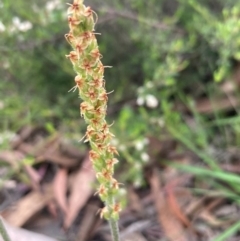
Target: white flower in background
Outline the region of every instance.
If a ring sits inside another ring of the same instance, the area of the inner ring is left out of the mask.
[[[19,26],[20,22],[20,18],[18,17],[13,17],[12,21],[14,26],[17,27]]]
[[[125,189],[123,188],[119,188],[119,195],[121,196],[125,196],[127,193]]]
[[[10,63],[8,61],[4,61],[2,66],[4,67],[2,68],[8,69],[10,67]]]
[[[164,127],[165,122],[164,121],[162,118],[159,118],[158,121],[157,121],[160,127]]]
[[[4,102],[2,101],[0,101],[0,110],[4,108]]]
[[[142,151],[145,145],[143,140],[140,140],[135,142],[135,146],[136,150],[140,151],[141,149]]]
[[[55,9],[61,5],[59,0],[54,0],[52,1],[48,1],[46,5],[46,8],[48,12],[51,12]]]
[[[143,87],[139,87],[137,90],[138,94],[142,94],[144,92],[144,88]]]
[[[141,155],[141,157],[142,161],[146,163],[147,162],[148,162],[150,158],[148,154],[145,152],[144,151]]]
[[[13,27],[18,30],[20,31],[25,32],[31,29],[32,27],[32,23],[28,21],[21,22],[19,18],[20,17],[14,17],[12,20],[13,24]]]
[[[138,170],[142,168],[142,165],[139,163],[135,163],[134,165],[134,169]]]
[[[158,101],[156,97],[152,95],[151,96],[150,94],[146,96],[146,105],[150,108],[156,108],[158,105]]]
[[[0,21],[0,32],[4,32],[6,29],[5,25]]]
[[[16,181],[12,180],[7,180],[3,182],[3,186],[7,189],[14,189],[18,186],[17,185]]]
[[[125,151],[126,150],[126,146],[124,145],[119,145],[118,148],[120,151]]]
[[[7,131],[0,133],[0,144],[3,144],[6,140],[8,142],[14,139],[16,135],[15,133]]]
[[[153,88],[154,86],[152,82],[153,81],[149,81],[146,83],[146,87],[149,89]]]
[[[143,105],[145,101],[143,97],[138,97],[136,102],[138,106],[142,106]]]
[[[143,182],[139,179],[134,180],[134,183],[133,184],[135,188],[137,188],[141,187],[142,183]]]
[[[143,142],[145,146],[149,144],[149,139],[148,138],[144,138],[143,141]]]
[[[20,23],[19,28],[20,31],[25,32],[31,29],[32,29],[32,23],[28,21],[23,21],[25,22]]]
[[[118,146],[119,144],[119,140],[116,138],[115,138],[111,140],[111,144],[115,146]]]

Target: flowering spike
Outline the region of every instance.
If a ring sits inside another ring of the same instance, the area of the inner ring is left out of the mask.
[[[89,7],[84,6],[83,0],[74,0],[72,4],[68,4],[68,20],[70,32],[64,36],[73,49],[66,57],[72,62],[74,70],[77,74],[75,78],[75,85],[71,90],[75,91],[77,88],[79,91],[79,95],[83,101],[80,105],[80,111],[81,115],[85,120],[88,125],[86,133],[82,139],[85,142],[89,142],[92,149],[89,152],[89,157],[96,172],[96,176],[100,184],[97,193],[105,204],[105,206],[101,211],[100,216],[111,220],[115,220],[118,218],[121,207],[113,200],[115,193],[117,195],[119,183],[113,178],[114,168],[115,164],[119,161],[113,156],[118,155],[116,147],[112,146],[110,142],[114,135],[108,130],[112,125],[108,125],[105,119],[106,116],[108,96],[111,92],[107,93],[105,89],[104,70],[112,66],[104,66],[101,61],[102,56],[99,50],[96,37],[97,33],[93,31],[97,20],[97,14]]]

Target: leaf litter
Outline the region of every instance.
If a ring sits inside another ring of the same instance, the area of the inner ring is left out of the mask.
[[[47,136],[43,128],[31,127],[19,132],[18,137],[12,145],[12,150],[0,151],[0,159],[5,163],[4,167],[9,166],[14,170],[7,181],[14,181],[14,186],[4,184],[0,194],[0,213],[11,226],[20,227],[27,227],[31,230],[31,224],[45,223],[45,219],[53,220],[45,224],[55,232],[46,234],[56,239],[60,237],[64,240],[83,241],[97,240],[102,241],[110,240],[108,224],[99,218],[97,211],[102,207],[99,199],[93,196],[94,190],[95,175],[91,167],[91,163],[87,155],[61,141],[60,135]],[[221,235],[229,240],[237,240],[237,221],[240,213],[234,201],[238,196],[235,191],[229,192],[223,178],[218,184],[224,186],[226,191],[220,190],[211,191],[212,183],[216,181],[213,177],[210,181],[198,178],[197,174],[187,174],[161,161],[167,159],[169,164],[173,163],[192,165],[200,160],[193,153],[189,152],[178,154],[176,147],[176,143],[170,140],[166,145],[152,137],[153,148],[161,150],[152,152],[156,156],[151,156],[152,162],[146,168],[146,182],[149,186],[138,189],[132,186],[128,187],[128,203],[121,215],[120,222],[121,233],[125,240],[136,240],[153,241],[157,240],[182,241],[203,241],[222,240]],[[239,162],[234,161],[240,156],[235,153],[234,159],[220,165],[230,174],[239,168]],[[23,161],[30,156],[34,163],[27,163]],[[36,231],[44,233],[42,226],[37,226]],[[12,199],[13,191],[18,198]],[[51,228],[53,223],[58,229]],[[63,236],[63,229],[68,230]],[[19,176],[21,170],[25,175]],[[19,235],[23,235],[20,230]]]

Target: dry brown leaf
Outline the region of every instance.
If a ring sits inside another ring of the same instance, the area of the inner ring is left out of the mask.
[[[133,232],[135,233],[132,233],[128,235],[125,237],[124,237],[123,241],[147,241],[141,233]]]
[[[223,227],[223,226],[232,222],[232,220],[221,220],[217,218],[212,214],[208,211],[207,210],[203,210],[199,216],[199,217],[213,227]]]
[[[50,155],[54,155],[59,149],[60,145],[60,137],[59,133],[52,134],[54,135],[48,137],[43,143],[41,141],[37,146],[36,144],[36,148],[35,152],[36,156],[41,155],[43,152],[44,149],[44,154]]]
[[[230,77],[224,82],[220,85],[220,89],[224,92],[229,94],[230,93],[235,93],[233,92],[238,91],[240,84],[240,65],[238,62],[238,64],[234,69]]]
[[[136,212],[140,214],[143,209],[142,205],[140,201],[140,199],[132,186],[131,185],[128,189],[128,193],[127,191],[128,196],[128,200],[131,210]]]
[[[57,134],[51,136],[45,139],[44,138],[40,133],[40,135],[35,133],[32,138],[35,138],[35,140],[31,140],[31,142],[22,142],[18,145],[17,149],[26,154],[31,155],[36,157],[37,156],[42,155],[42,153],[50,155],[54,153],[52,152],[59,148],[59,142],[60,136]]]
[[[53,218],[57,218],[58,215],[57,210],[58,208],[56,202],[53,200],[49,201],[49,203],[47,204],[47,208],[49,212],[52,216]]]
[[[142,232],[143,230],[147,230],[152,225],[152,221],[149,219],[144,219],[146,220],[142,219],[144,220],[138,220],[130,224],[124,229],[121,231],[120,236],[121,240],[125,240],[125,237],[127,237],[133,233]]]
[[[215,111],[222,111],[229,110],[239,107],[240,103],[239,99],[232,95],[230,95],[227,97],[224,96],[221,98],[210,100],[208,98],[204,98],[197,101],[196,105],[195,105],[197,112],[206,114],[208,113],[212,113]],[[185,106],[181,104],[177,104],[175,107],[176,110],[181,111],[183,112],[188,110]]]
[[[77,166],[78,162],[78,160],[71,158],[66,157],[61,154],[62,153],[57,152],[53,154],[47,154],[47,153],[40,156],[37,156],[36,159],[37,162],[43,162],[47,161],[55,163],[67,168],[72,167],[73,167]]]
[[[78,213],[83,207],[88,199],[92,194],[92,183],[94,182],[95,178],[95,174],[93,170],[92,171],[92,166],[88,156],[84,159],[82,167],[79,170],[71,187],[70,188],[71,190],[68,203],[68,211],[64,221],[64,226],[67,230],[68,229],[78,214]]]
[[[41,177],[37,171],[31,166],[27,165],[24,165],[24,167],[27,173],[33,182],[34,181],[35,183],[39,183],[41,181]]]
[[[33,189],[38,190],[40,189],[39,184],[42,178],[40,174],[31,166],[27,165],[24,165],[24,168],[28,175],[31,180],[31,184],[33,188]]]
[[[215,100],[211,102],[208,100],[202,100],[202,101],[197,103],[196,107],[199,112],[202,113],[207,113],[215,111],[222,111],[230,109],[233,109],[233,107],[238,107],[239,105],[239,101],[236,97],[232,96],[231,96],[229,100],[229,97],[224,97],[221,99]]]
[[[220,205],[224,202],[225,202],[225,198],[217,198],[213,200],[205,207],[205,210],[210,212],[211,211]]]
[[[44,235],[29,231],[21,228],[17,228],[10,225],[10,224],[3,220],[4,224],[4,225],[11,240],[12,241],[49,241],[57,241],[57,240]],[[0,234],[0,241],[4,241],[3,240]]]
[[[220,165],[221,169],[223,169],[229,172],[238,173],[240,173],[240,165],[238,164],[233,165],[235,164],[229,164],[230,163],[226,164],[222,164]],[[237,163],[240,163],[239,159]]]
[[[8,163],[14,168],[18,168],[18,162],[24,158],[24,156],[22,152],[18,151],[1,151],[0,154],[0,160]]]
[[[85,214],[84,215],[81,224],[80,224],[78,233],[77,238],[78,241],[82,241],[89,240],[90,237],[94,235],[94,233],[96,230],[96,224],[100,218],[99,216],[96,216],[96,214],[100,207],[99,206],[97,203],[90,203],[92,204],[87,205]]]
[[[197,214],[201,211],[204,206],[204,203],[207,198],[208,197],[203,197],[199,198],[192,198],[191,202],[190,203],[186,208],[185,211],[188,216],[192,216]]]
[[[67,182],[68,178],[67,169],[63,168],[59,168],[61,169],[58,169],[57,173],[54,178],[53,183],[53,188],[54,196],[59,206],[64,213],[67,213],[67,199],[66,195],[67,191]]]
[[[61,153],[62,151],[63,155],[65,155],[70,158],[73,158],[79,160],[83,160],[85,155],[84,156],[83,152],[79,151],[79,149],[67,143],[61,142],[60,145]]]
[[[186,192],[188,191],[183,189],[178,189],[188,183],[192,176],[188,174],[186,174],[184,175],[175,177],[170,180],[169,180],[164,189],[165,189],[167,195],[166,196],[167,201],[172,211],[177,218],[187,227],[191,227],[191,224],[188,218],[184,212],[183,212],[179,202],[180,196],[187,198],[191,198],[190,192]],[[179,196],[179,200],[178,198]]]
[[[17,149],[23,153],[27,155],[35,156],[35,146],[32,144],[27,143],[23,142],[18,146],[18,147]]]
[[[52,185],[49,184],[43,188],[43,192],[35,191],[33,191],[18,201],[15,205],[15,206],[10,209],[5,210],[1,215],[5,218],[7,222],[14,226],[15,226],[19,227],[23,225],[28,221],[38,212],[45,207],[48,202],[53,199],[53,196]]]
[[[225,200],[224,198],[217,198],[213,200],[202,210],[202,211],[199,215],[200,218],[204,220],[209,224],[212,226],[217,227],[221,227],[225,224],[231,223],[233,221],[231,220],[222,220],[217,218],[211,211],[213,211],[217,207],[222,204]]]
[[[230,94],[234,93],[235,90],[236,92],[236,85],[233,81],[229,80],[228,80],[224,82],[223,82],[220,87],[220,89],[224,92],[228,94]]]
[[[165,189],[167,193],[167,198],[168,204],[175,216],[187,227],[191,227],[191,224],[189,220],[185,214],[182,210],[178,202],[176,197],[172,186],[170,186]]]
[[[21,129],[18,134],[16,138],[12,141],[12,148],[18,148],[19,145],[31,135],[36,128],[28,125],[29,126],[26,126],[22,128]]]
[[[67,189],[67,181],[68,177],[67,174],[67,170],[64,168],[60,168],[57,172],[57,173],[54,178],[53,183],[53,188],[55,200],[57,201],[57,203],[63,212],[66,214],[67,212],[68,207],[67,206],[67,199],[66,195]]]
[[[161,187],[157,172],[155,169],[152,175],[149,180],[154,201],[158,214],[158,218],[159,222],[163,228],[166,236],[170,241],[186,241],[188,240],[185,234],[185,230],[181,222],[175,217],[164,196],[163,192],[163,188]]]
[[[173,152],[176,148],[176,141],[171,139],[162,141],[157,138],[153,136],[151,136],[149,137],[148,138],[149,143],[148,148],[148,152],[151,158],[149,159],[156,161],[158,160],[159,162],[159,158],[162,157],[163,159],[168,157],[169,155],[169,153]]]

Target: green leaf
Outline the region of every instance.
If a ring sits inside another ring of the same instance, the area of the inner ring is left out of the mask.
[[[34,162],[35,162],[33,158],[30,157],[26,157],[28,158],[23,159],[22,164],[30,166],[34,164]]]
[[[240,226],[240,222],[236,222],[236,223],[226,230],[216,238],[215,238],[211,241],[225,241],[230,237],[234,235],[238,230],[239,232]]]

